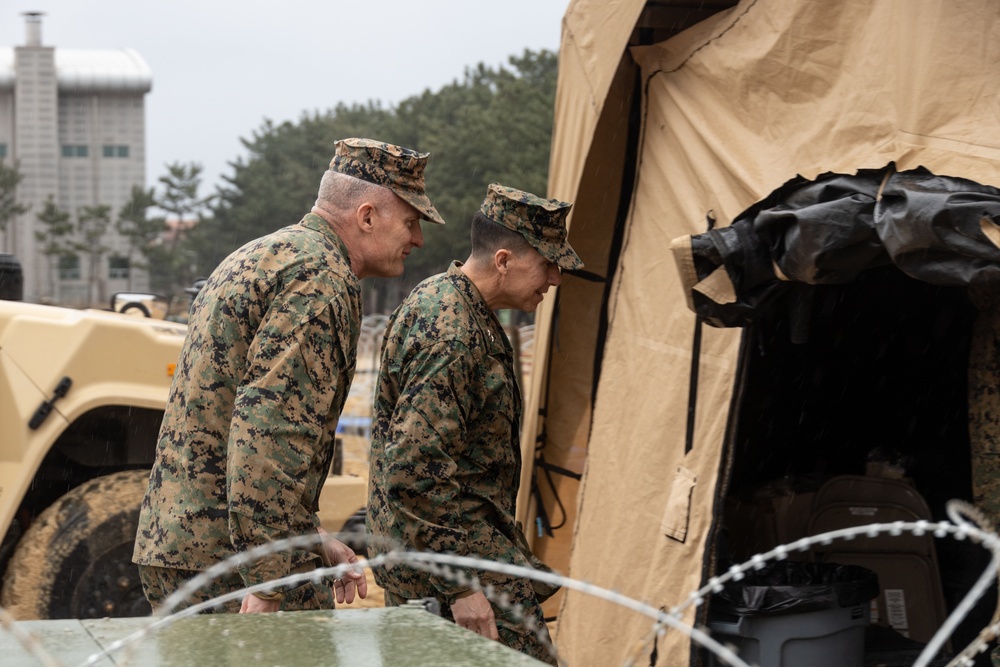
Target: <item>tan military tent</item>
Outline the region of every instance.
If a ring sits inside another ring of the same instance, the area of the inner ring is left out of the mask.
[[[746,329],[697,326],[670,244],[673,239],[706,231],[707,215],[722,227],[793,179],[883,169],[917,169],[1000,188],[1000,4],[994,0],[764,0],[683,2],[642,0],[572,0],[563,21],[549,195],[574,203],[569,238],[597,281],[567,275],[555,299],[547,298],[536,318],[535,374],[526,392],[525,461],[520,507],[537,552],[558,570],[664,608],[677,606],[718,568],[721,516],[735,476],[752,482],[759,469],[740,461],[741,447],[759,455],[770,432],[789,460],[806,451],[811,462],[837,447],[825,433],[848,440],[900,406],[871,407],[858,419],[847,408],[923,384],[938,388],[963,382],[964,368],[942,380],[927,361],[948,356],[901,340],[888,348],[913,353],[872,376],[880,357],[837,378],[848,400],[825,393],[809,404],[810,381],[777,391],[752,382],[770,363],[759,361],[770,329],[753,338]],[[549,616],[558,616],[556,638],[562,655],[571,665],[651,664],[650,620],[583,594],[567,593],[546,604]],[[671,632],[656,642],[655,665],[685,665],[698,659],[685,637]],[[882,313],[943,312],[958,296],[927,303],[892,293],[871,306]],[[806,415],[821,401],[837,414],[801,424],[774,425],[782,405]],[[880,439],[909,439],[915,427],[891,416]],[[966,416],[945,417],[939,440],[964,431]],[[852,372],[870,385],[888,377],[880,395],[851,387]],[[875,319],[841,336],[870,340]],[[932,395],[928,406],[943,406],[965,390]],[[898,382],[908,365],[929,370]],[[908,322],[876,332],[891,338]],[[968,442],[963,456],[956,454],[958,466],[968,468]],[[800,367],[819,363],[807,356],[796,361]]]

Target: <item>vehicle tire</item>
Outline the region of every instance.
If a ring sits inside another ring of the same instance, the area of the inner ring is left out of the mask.
[[[368,554],[366,539],[366,529],[365,524],[367,512],[366,508],[362,508],[355,512],[345,523],[336,537],[354,551],[357,556],[367,558]]]
[[[124,314],[135,315],[132,311],[136,311],[145,317],[151,317],[150,311],[144,304],[137,302],[129,302],[121,307],[119,312]]]
[[[148,470],[132,470],[95,478],[71,490],[41,513],[22,537],[8,566],[0,596],[0,603],[19,620],[145,616],[152,612],[143,594],[136,567],[131,560],[140,507],[148,482]]]

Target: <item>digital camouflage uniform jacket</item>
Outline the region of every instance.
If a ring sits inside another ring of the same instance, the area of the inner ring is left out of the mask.
[[[387,552],[389,543],[410,549],[452,553],[547,569],[530,552],[515,519],[515,502],[520,479],[519,423],[522,403],[513,368],[513,352],[501,325],[471,281],[460,270],[456,261],[447,272],[422,281],[395,311],[388,324],[383,345],[374,415],[369,484],[368,529],[371,536],[369,550],[375,554]],[[449,603],[469,586],[399,565],[375,570],[376,581],[389,592],[406,599],[435,596]],[[481,580],[511,592],[512,579],[473,571]],[[514,597],[524,597],[526,586],[515,586]]]
[[[350,266],[346,247],[324,219],[310,213],[301,222],[249,243],[230,255],[213,273],[196,298],[160,433],[156,458],[142,507],[133,560],[139,564],[200,571],[233,554],[283,537],[316,532],[319,493],[332,461],[336,425],[354,375],[361,314],[360,285]],[[247,586],[275,579],[320,560],[316,554],[303,551],[271,555],[240,571]]]

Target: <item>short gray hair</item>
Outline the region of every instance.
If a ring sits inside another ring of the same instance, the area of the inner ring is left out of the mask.
[[[382,186],[334,171],[328,169],[322,177],[315,205],[320,208],[329,207],[342,211],[353,208],[365,200],[369,200],[378,203],[386,201],[387,197],[393,194],[391,190]]]

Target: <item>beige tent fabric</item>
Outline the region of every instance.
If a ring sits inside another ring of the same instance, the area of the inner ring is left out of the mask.
[[[591,417],[590,411],[594,379],[593,353],[600,333],[601,303],[605,285],[565,275],[558,292],[558,322],[553,322],[555,299],[548,294],[536,316],[536,343],[533,386],[525,406],[522,440],[523,461],[532,461],[536,455],[544,456],[546,461],[577,473],[584,470]],[[587,271],[603,277],[609,273],[610,239],[620,196],[621,170],[625,160],[624,146],[614,141],[627,132],[626,117],[608,113],[592,131],[593,157],[582,165],[581,183],[600,183],[600,187],[584,187],[577,192],[571,213],[570,238]],[[568,572],[579,482],[573,478],[554,474],[548,476],[526,464],[522,469],[522,483],[518,517],[528,526],[533,550],[549,565],[561,572]],[[535,506],[527,500],[533,474],[538,480],[551,523],[564,525],[552,536],[541,536],[534,530]],[[544,604],[546,616],[556,616],[561,600],[559,593]],[[630,90],[620,78],[613,87],[616,99],[628,99]],[[558,507],[549,484],[551,478],[563,508]],[[546,417],[540,417],[539,412],[543,406]],[[567,199],[551,191],[550,196]]]
[[[623,50],[644,1],[613,2],[586,0],[571,4],[564,19],[559,61],[560,83],[557,98],[548,196],[574,203],[569,219],[570,239],[589,272],[603,277],[608,271],[611,232],[619,202],[625,146],[620,140],[627,134],[627,118],[619,113],[601,113],[607,96],[628,108],[632,91],[630,72],[619,68]],[[536,339],[532,385],[526,391],[522,436],[522,478],[518,503],[518,519],[523,522],[533,549],[544,561],[560,572],[568,572],[579,481],[558,474],[551,477],[564,510],[559,509],[544,474],[530,466],[536,455],[536,445],[547,461],[577,473],[583,472],[589,435],[593,369],[592,359],[598,333],[604,285],[566,276],[560,289],[550,291],[536,313]],[[552,522],[564,524],[552,537],[538,534],[535,523],[536,507],[530,493],[536,476]],[[563,599],[561,592],[544,604],[546,616],[555,616]],[[553,322],[557,298],[559,304],[558,325]],[[582,183],[599,183],[598,187],[577,188]]]
[[[615,146],[626,138],[606,136],[599,146],[567,130],[566,123],[585,130],[575,111],[559,106],[551,176],[553,195],[599,190],[597,162],[606,155],[612,171],[637,156],[638,176],[609,310],[610,325],[590,433],[569,574],[668,609],[681,603],[706,577],[717,482],[725,466],[723,443],[734,389],[740,331],[704,328],[695,438],[691,453],[684,450],[694,316],[687,308],[669,245],[673,238],[704,231],[705,214],[712,209],[722,225],[793,177],[880,167],[894,160],[902,170],[922,165],[934,172],[1000,186],[1000,119],[995,92],[1000,88],[1000,4],[992,0],[900,0],[820,2],[801,0],[747,0],[665,43],[634,51],[647,83],[640,155],[617,157]],[[594,598],[570,592],[562,603],[556,643],[570,665],[617,665],[636,655],[648,662],[650,620]],[[575,216],[571,236],[575,246],[610,241],[609,221],[595,217],[582,226]],[[688,640],[673,630],[659,642],[659,665],[688,665]],[[594,91],[573,91],[592,82],[585,73],[561,72],[559,100],[587,99]],[[574,26],[573,43],[610,42],[597,18]],[[599,122],[610,126],[611,109],[628,110],[610,91]],[[607,81],[608,64],[578,57],[576,65],[599,67],[598,81]],[[563,381],[554,366],[548,396]],[[567,13],[574,16],[594,3],[578,2]],[[562,290],[561,308],[571,308],[569,289]],[[563,438],[549,423],[550,438]],[[617,64],[613,49],[606,56]]]
[[[797,174],[811,179],[825,172],[851,173],[861,168],[879,168],[894,160],[900,171],[924,165],[940,175],[959,176],[989,185],[1000,185],[1000,140],[993,75],[987,70],[1000,60],[998,5],[987,0],[961,0],[954,2],[893,0],[817,3],[760,0],[742,3],[711,31],[717,36],[692,43],[683,36],[660,45],[634,50],[649,82],[649,96],[662,110],[677,141],[672,148],[700,171],[703,158],[727,164],[728,182],[712,186],[734,197],[741,208],[757,201]]]
[[[569,217],[569,228],[576,218],[587,215],[593,208],[586,202],[577,202],[578,187],[599,119],[625,45],[645,0],[612,1],[594,0],[578,0],[569,5],[563,21],[559,59],[560,84],[556,96],[548,196],[575,203]],[[524,460],[529,462],[533,456],[535,437],[540,427],[537,418],[541,397],[547,394],[547,373],[534,373],[526,398],[522,445]],[[548,343],[552,334],[551,325],[558,290],[553,290],[551,296],[543,301],[536,314],[536,349],[534,353],[535,366],[543,370],[548,362]],[[525,465],[518,499],[519,517],[523,522],[533,518],[530,508],[530,481],[533,471]],[[594,271],[595,258],[592,253],[578,248],[588,271]],[[576,243],[580,234],[574,232],[571,239]],[[594,29],[601,25],[600,34]]]
[[[591,148],[592,140],[629,37],[645,4],[645,0],[578,0],[571,3],[564,16],[559,58],[559,86],[555,105],[554,134],[550,166],[559,165],[556,169],[550,168],[549,196],[560,196],[575,203],[581,173]]]

